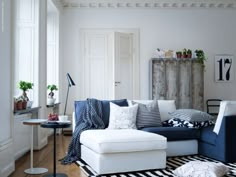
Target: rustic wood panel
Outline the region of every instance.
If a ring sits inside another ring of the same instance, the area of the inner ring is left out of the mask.
[[[195,59],[153,59],[150,61],[152,70],[150,76],[151,74],[151,86],[150,84],[151,91],[151,99],[162,99],[175,100],[177,108],[191,108],[201,110],[203,110],[204,106],[203,100],[204,92],[204,69],[203,65],[199,64]]]
[[[169,100],[176,100],[176,105],[178,106],[178,88],[178,72],[177,61],[175,60],[168,60],[165,62],[166,66],[166,99]]]
[[[204,93],[204,69],[202,65],[197,62],[193,62],[192,65],[192,107],[193,109],[202,110],[204,109],[203,99]]]
[[[152,84],[153,95],[152,99],[161,99],[161,100],[165,99],[166,95],[166,91],[165,76],[165,65],[164,61],[158,60],[156,61],[154,61],[152,67],[153,73],[152,77],[152,81],[153,85]]]
[[[181,108],[191,108],[191,61],[187,60],[182,60],[180,61],[179,62],[179,80],[178,87],[179,85],[178,91],[179,89],[178,102],[178,106]]]

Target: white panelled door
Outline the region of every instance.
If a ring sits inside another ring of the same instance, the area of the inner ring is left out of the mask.
[[[114,75],[115,81],[115,89],[114,96],[115,94],[115,99],[119,99],[126,98],[132,100],[133,98],[133,34],[115,32],[115,48],[114,46],[115,54],[115,73],[115,77]]]
[[[105,32],[97,31],[96,33],[90,32],[85,32],[84,49],[84,61],[83,68],[82,68],[84,72],[83,85],[83,97],[86,98],[109,99],[109,79],[109,72],[108,74],[109,68],[108,66],[109,62],[109,51],[108,53],[109,45],[109,35]]]
[[[81,30],[81,57],[82,59],[80,68],[82,72],[81,77],[82,82],[81,89],[81,99],[91,98],[104,99],[119,99],[124,98],[131,99],[138,98],[139,92],[139,67],[138,56],[136,59],[134,56],[134,35],[131,33],[116,32],[113,30],[106,30],[99,29],[97,30]]]

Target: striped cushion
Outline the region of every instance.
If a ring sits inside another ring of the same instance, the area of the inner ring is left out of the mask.
[[[132,101],[132,104],[138,104],[137,121],[136,123],[137,127],[137,128],[152,127],[162,126],[160,114],[159,110],[158,103],[157,101],[154,101],[148,104],[143,104]]]
[[[175,118],[188,121],[191,122],[201,122],[211,120],[215,119],[214,118],[214,117],[210,115],[205,112],[199,111],[200,110],[188,109],[179,109],[173,112],[169,113],[173,119],[174,118]]]

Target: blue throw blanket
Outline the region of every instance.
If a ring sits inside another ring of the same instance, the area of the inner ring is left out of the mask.
[[[94,99],[87,99],[85,107],[82,112],[81,116],[76,123],[75,129],[73,134],[72,139],[69,145],[67,155],[62,159],[61,163],[65,165],[68,164],[70,164],[80,159],[81,155],[80,138],[81,133],[86,130],[93,129],[104,129],[105,127],[105,125],[102,119],[102,106],[101,101]]]

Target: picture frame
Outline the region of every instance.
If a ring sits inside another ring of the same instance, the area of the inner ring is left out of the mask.
[[[232,82],[234,79],[234,56],[232,55],[216,55],[215,58],[215,82]]]

